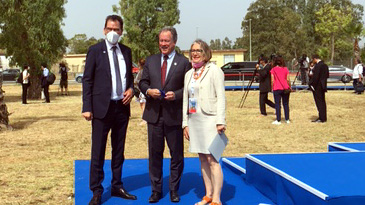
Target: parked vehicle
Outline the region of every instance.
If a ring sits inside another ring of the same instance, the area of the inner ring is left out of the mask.
[[[6,69],[8,70],[4,70],[2,71],[3,81],[16,81],[16,79],[19,75],[20,73],[20,69]]]
[[[242,80],[248,81],[252,80],[253,75],[256,68],[256,66],[257,62],[249,61],[247,62],[231,62],[224,65],[221,68],[223,71],[225,75],[225,80],[228,81],[244,81]],[[258,76],[257,72],[256,75],[257,76]]]
[[[352,81],[353,71],[353,70],[342,65],[331,65],[333,66],[329,66],[329,76],[328,81],[331,82],[340,81],[344,83],[348,83]],[[298,80],[299,81],[301,81],[301,76],[299,71]]]
[[[329,66],[329,78],[328,80],[338,81],[342,81],[344,83],[349,83],[352,79],[353,74],[353,70],[342,65],[332,65],[334,66]]]
[[[139,71],[139,68],[137,64],[133,63],[132,64],[133,67],[132,68],[133,77],[135,77]],[[82,83],[83,73],[79,73],[81,74],[77,74],[75,77],[75,81],[79,83]]]

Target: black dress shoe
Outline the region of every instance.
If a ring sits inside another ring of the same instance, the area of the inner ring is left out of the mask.
[[[326,121],[323,121],[318,118],[318,119],[312,121],[312,122],[317,123],[324,123]]]
[[[180,198],[177,192],[178,191],[170,191],[170,198],[171,202],[179,202],[180,200]]]
[[[97,194],[93,195],[93,196],[90,202],[89,201],[89,205],[101,205],[101,194]]]
[[[161,193],[159,192],[153,191],[149,199],[149,203],[155,203],[159,201],[162,197]]]
[[[111,192],[111,196],[119,197],[122,198],[130,200],[136,200],[137,198],[136,196],[128,193],[124,188],[114,189],[112,187]]]

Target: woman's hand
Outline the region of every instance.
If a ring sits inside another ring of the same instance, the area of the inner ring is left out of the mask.
[[[219,134],[221,134],[226,130],[226,126],[224,125],[219,125],[221,124],[217,125],[217,130]]]
[[[189,129],[187,125],[183,130],[183,134],[186,140],[187,139],[189,141],[190,141],[189,134]]]

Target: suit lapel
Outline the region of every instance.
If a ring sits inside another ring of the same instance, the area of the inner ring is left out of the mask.
[[[122,45],[122,44],[119,43],[119,47],[123,56],[126,66],[126,73],[125,73],[127,81],[129,80],[128,77],[129,76],[130,76],[131,69],[129,68],[131,67],[127,66],[131,64],[131,62],[129,62],[129,59],[126,51]]]
[[[110,80],[111,83],[111,70],[109,60],[108,51],[106,46],[106,42],[104,42],[106,41],[102,42],[101,51],[102,53],[102,57],[103,65],[106,65],[102,67],[104,67],[108,70],[104,71],[107,73],[107,76]]]
[[[203,73],[202,72],[201,81],[202,81],[208,72],[210,68],[210,65],[207,63]]]

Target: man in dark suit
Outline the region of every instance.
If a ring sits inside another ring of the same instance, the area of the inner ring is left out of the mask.
[[[275,108],[275,104],[271,101],[268,98],[268,94],[271,90],[271,73],[270,75],[271,66],[272,65],[268,64],[268,59],[265,57],[261,57],[259,60],[259,64],[256,65],[257,72],[259,73],[259,88],[260,92],[259,101],[261,115],[265,116],[267,115],[266,111],[266,107],[265,104],[269,105],[270,107]]]
[[[191,65],[186,57],[175,52],[175,45],[177,41],[177,34],[175,29],[171,27],[164,27],[159,34],[159,44],[160,54],[149,56],[146,61],[143,71],[142,78],[139,83],[140,91],[146,94],[146,106],[144,111],[143,118],[148,124],[149,169],[152,190],[152,194],[148,201],[152,203],[158,202],[162,196],[162,166],[165,138],[170,151],[171,159],[169,187],[170,191],[170,198],[172,202],[178,202],[180,199],[178,194],[178,190],[184,164],[183,149],[182,112],[182,104],[184,80],[184,75],[191,67]]]
[[[122,167],[124,160],[124,148],[127,128],[130,115],[130,102],[133,96],[133,87],[132,64],[131,49],[122,44],[117,43],[123,31],[123,22],[120,16],[112,15],[106,18],[104,30],[106,37],[105,41],[100,42],[90,47],[87,54],[84,74],[83,77],[83,103],[82,114],[85,119],[92,122],[92,141],[91,154],[90,177],[90,188],[93,193],[93,197],[89,204],[101,204],[101,198],[103,191],[102,182],[104,178],[104,174],[103,167],[104,163],[107,138],[109,131],[111,130],[112,159],[111,164],[112,171],[111,192],[112,196],[135,200],[136,196],[130,194],[124,189],[122,181]]]
[[[312,59],[315,64],[314,68],[313,69],[313,75],[309,82],[310,87],[313,92],[314,99],[316,104],[319,115],[319,118],[316,119],[311,122],[319,123],[323,123],[327,121],[326,105],[325,96],[325,92],[327,92],[327,79],[329,76],[329,70],[327,65],[321,60],[317,54],[312,55]]]

